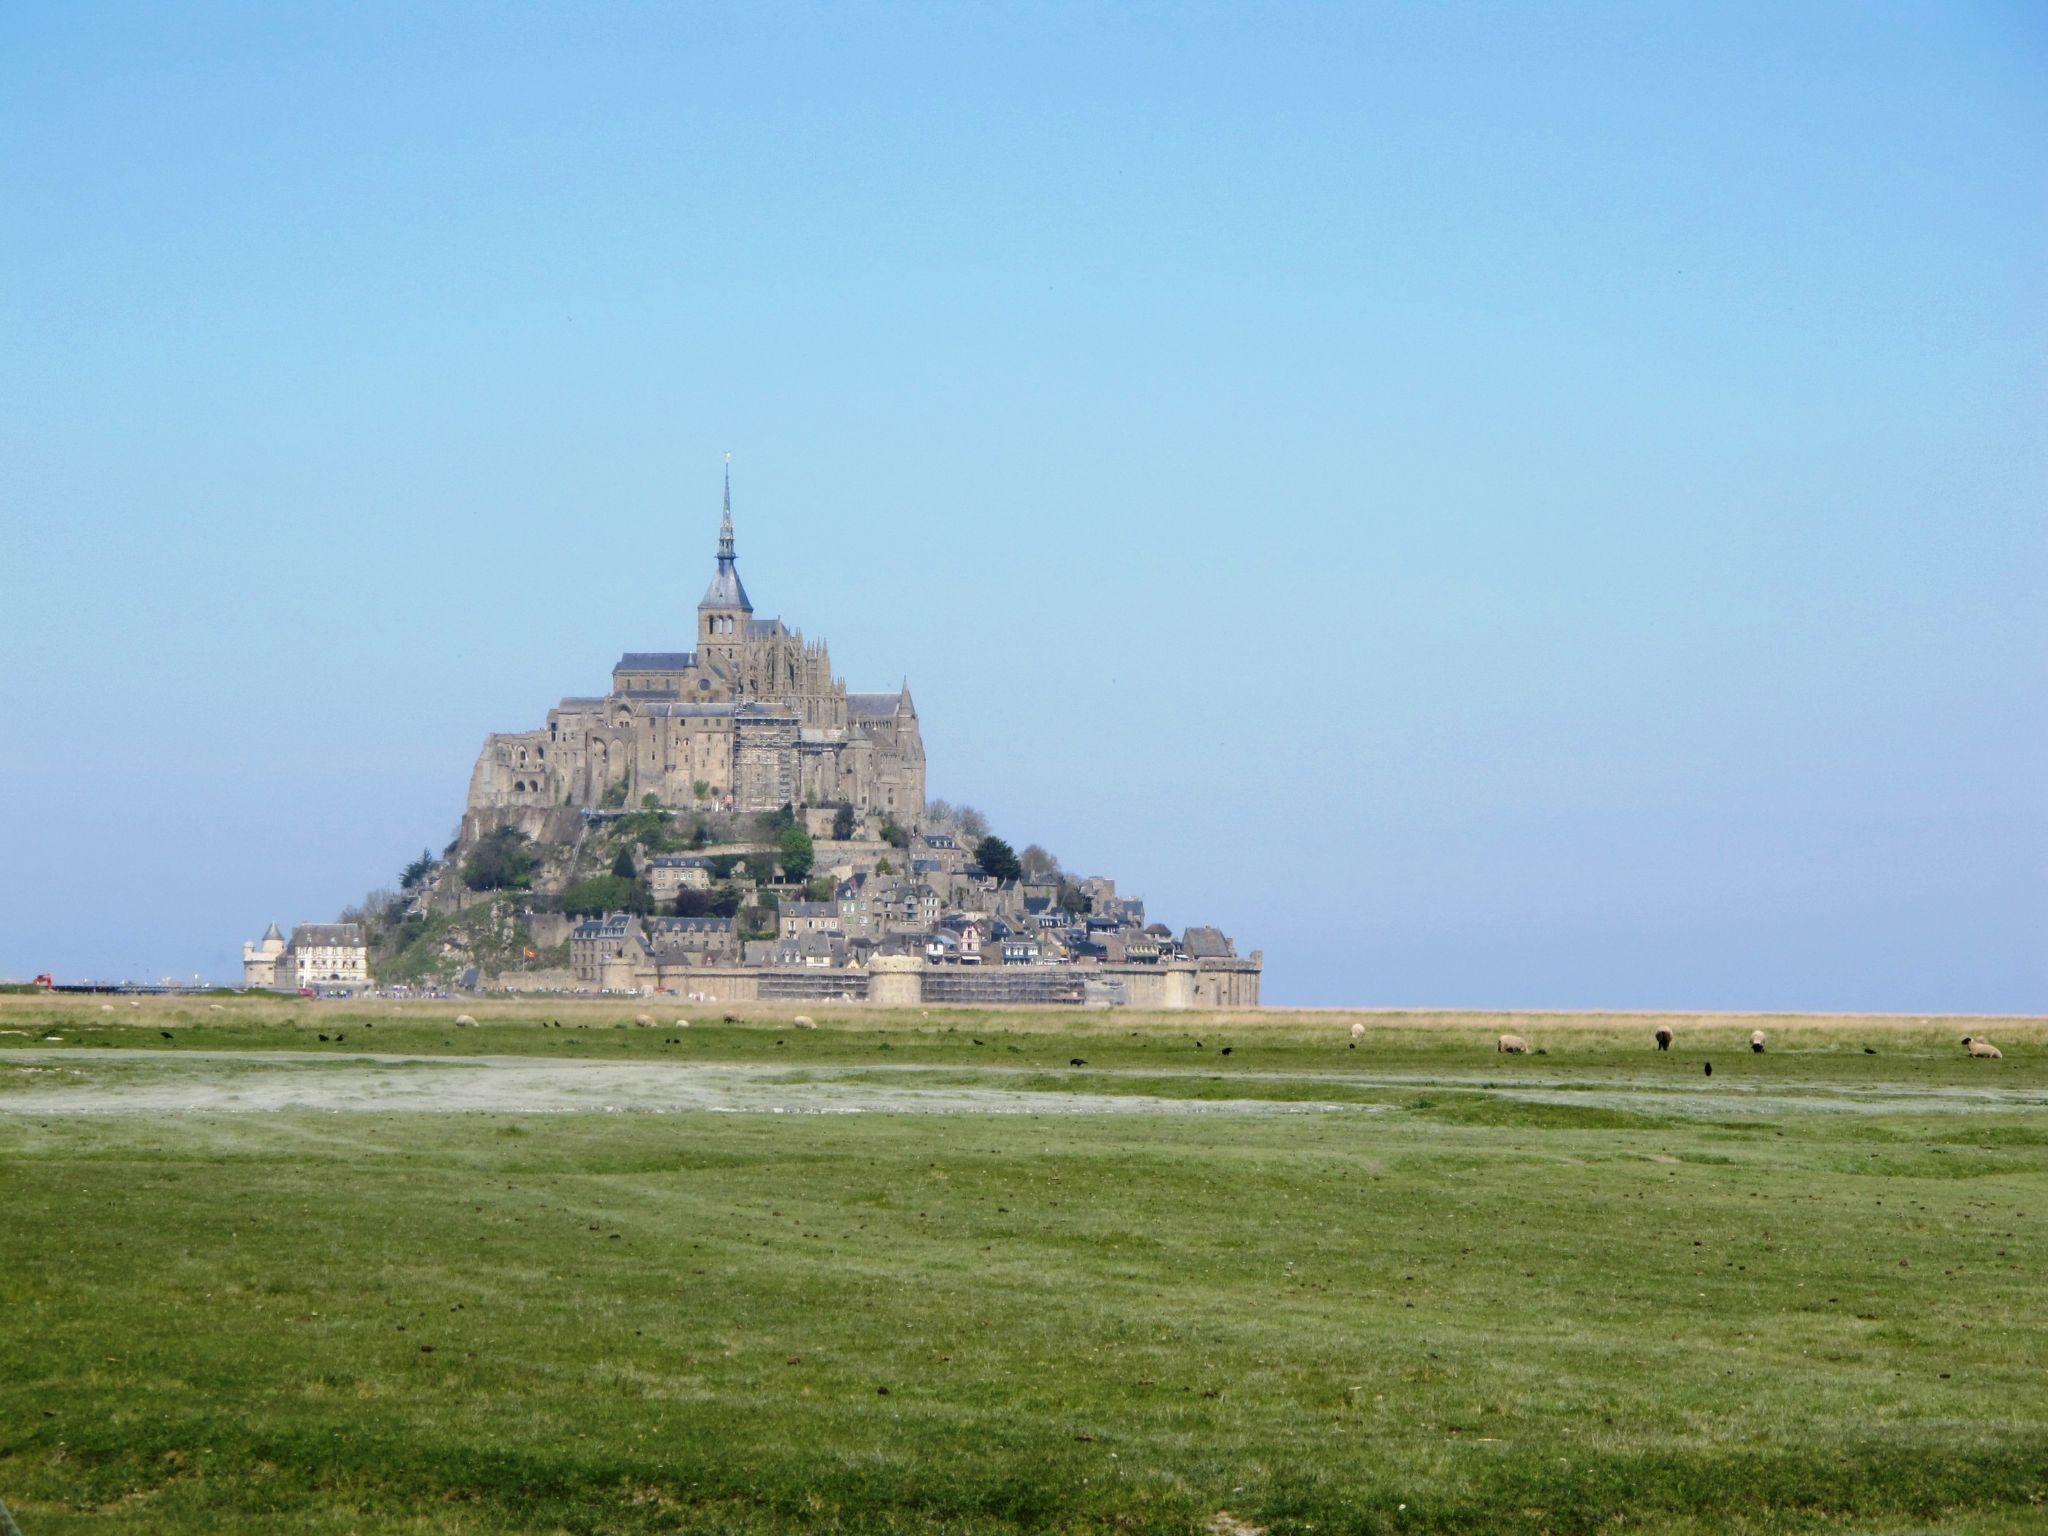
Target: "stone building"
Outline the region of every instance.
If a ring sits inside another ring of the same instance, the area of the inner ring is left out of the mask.
[[[695,650],[625,653],[615,667],[607,695],[563,698],[540,730],[490,735],[473,772],[468,799],[469,827],[491,812],[562,807],[640,806],[648,795],[666,807],[716,806],[741,811],[770,811],[783,805],[849,803],[857,812],[899,817],[909,826],[924,813],[925,763],[918,718],[907,684],[892,693],[851,693],[832,670],[828,647],[773,618],[758,619],[737,571],[728,474],[715,573],[696,610]]]
[[[360,923],[299,924],[287,943],[275,923],[270,925],[259,942],[243,945],[244,987],[283,990],[367,987],[369,982],[368,945]]]
[[[244,987],[254,989],[271,989],[277,987],[277,973],[279,962],[288,946],[276,923],[272,921],[259,941],[243,944]]]

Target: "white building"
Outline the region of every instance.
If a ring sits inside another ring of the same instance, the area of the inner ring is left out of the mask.
[[[288,991],[337,986],[360,987],[369,985],[368,946],[360,923],[298,924],[288,944],[273,922],[260,941],[243,947],[244,986]]]

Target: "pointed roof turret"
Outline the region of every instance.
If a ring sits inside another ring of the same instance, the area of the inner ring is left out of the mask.
[[[717,558],[718,569],[699,605],[700,609],[738,610],[751,614],[753,609],[737,573],[730,499],[730,453],[726,457],[724,503]]]

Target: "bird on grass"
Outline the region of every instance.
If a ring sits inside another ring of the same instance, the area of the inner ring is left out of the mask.
[[[1712,1077],[1713,1071],[1711,1061],[1704,1063],[1704,1075],[1708,1077]]]
[[[1234,1048],[1226,1046],[1221,1050],[1220,1054],[1224,1056],[1228,1056],[1232,1054]]]
[[[161,1038],[165,1040],[171,1040],[173,1037],[169,1031],[160,1031]]]
[[[1070,1061],[1070,1066],[1075,1067],[1082,1067],[1088,1064],[1083,1058],[1072,1058]]]

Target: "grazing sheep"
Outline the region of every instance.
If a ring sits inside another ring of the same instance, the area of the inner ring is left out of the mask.
[[[111,1004],[102,1004],[100,1010],[104,1013],[112,1013],[116,1011]]]
[[[634,1022],[639,1026],[644,1027],[652,1027],[655,1022],[651,1015],[643,1014],[636,1015]]]
[[[1362,1039],[1366,1033],[1365,1026],[1360,1022],[1353,1022],[1350,1026],[1350,1037],[1354,1042]]]
[[[1506,1054],[1527,1054],[1530,1047],[1524,1038],[1514,1034],[1502,1034],[1498,1037],[1496,1047],[1497,1053]]]
[[[1669,1027],[1659,1026],[1654,1034],[1657,1051],[1668,1052],[1674,1038],[1673,1033]]]
[[[1762,1054],[1766,1048],[1766,1036],[1764,1031],[1759,1029],[1752,1032],[1750,1039],[1750,1047],[1753,1053]]]
[[[675,1022],[675,1027],[681,1029],[686,1029],[690,1027],[690,1021],[686,1018],[678,1018]]]
[[[477,1027],[477,1019],[466,1013],[458,1015],[454,1021],[456,1027]]]
[[[804,1015],[794,1017],[793,1023],[795,1027],[802,1029],[814,1029],[818,1027],[813,1019]]]
[[[1962,1041],[1970,1057],[1978,1059],[2002,1059],[2002,1052],[1993,1043],[1986,1039],[1965,1036]]]
[[[218,1003],[209,1005],[210,1011],[225,1011],[223,1005],[217,1004]]]

